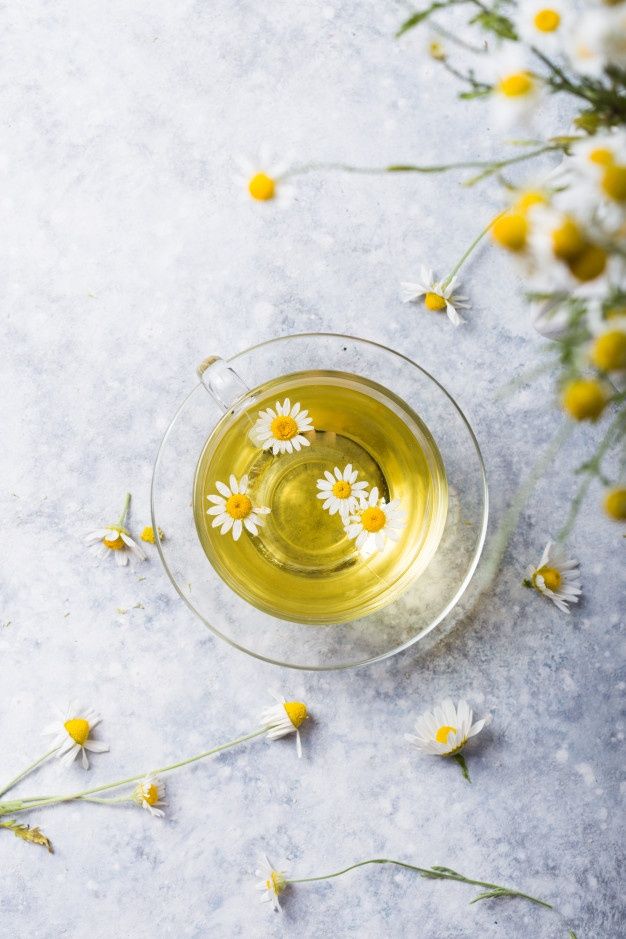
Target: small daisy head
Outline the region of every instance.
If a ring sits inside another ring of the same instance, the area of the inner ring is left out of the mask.
[[[521,55],[508,49],[493,60],[493,75],[492,108],[496,122],[503,128],[508,128],[528,122],[535,112],[541,96],[541,90],[539,80],[530,70],[527,62]]]
[[[626,486],[621,486],[610,489],[605,495],[603,501],[604,509],[608,517],[615,521],[626,522]]]
[[[537,568],[529,567],[527,573],[527,578],[524,583],[550,599],[563,612],[569,613],[568,604],[577,603],[582,592],[578,561],[569,559],[552,542],[548,542]]]
[[[366,493],[368,486],[366,481],[357,481],[358,473],[349,463],[342,472],[338,467],[334,467],[334,475],[329,471],[325,471],[324,479],[317,479],[318,499],[323,500],[321,507],[332,515],[339,513],[344,520],[355,510]]]
[[[276,704],[264,710],[261,716],[261,722],[268,738],[274,740],[293,733],[296,733],[296,745],[298,756],[302,756],[301,742],[299,728],[309,715],[306,705],[299,701],[287,701],[283,696],[271,695],[276,699]]]
[[[94,727],[101,721],[100,715],[90,708],[81,708],[71,703],[62,718],[46,727],[43,733],[53,736],[53,746],[57,747],[56,755],[65,766],[70,765],[81,752],[82,758],[82,764],[85,769],[89,768],[89,763],[86,751],[99,752],[105,752],[109,750],[109,746],[104,742],[92,739],[91,735]]]
[[[141,540],[147,543],[155,544],[157,534],[160,541],[162,541],[165,539],[165,535],[163,531],[160,527],[157,530],[156,535],[152,526],[146,526],[142,531],[140,536]]]
[[[279,899],[280,895],[284,892],[288,882],[285,872],[275,868],[266,855],[262,855],[260,863],[260,868],[255,872],[259,880],[257,886],[258,890],[262,892],[261,900],[272,904],[273,909],[278,912],[281,909]]]
[[[310,441],[304,435],[314,430],[312,420],[307,411],[297,402],[292,406],[289,398],[281,402],[277,401],[274,408],[269,408],[259,412],[257,419],[249,435],[252,442],[264,450],[270,450],[274,455],[299,451],[302,447],[310,445]]]
[[[547,52],[559,51],[567,24],[566,10],[561,0],[522,0],[518,7],[514,22],[518,33],[521,38],[534,47]]]
[[[230,532],[234,540],[238,541],[245,529],[250,535],[257,536],[259,527],[264,524],[264,516],[271,512],[269,507],[255,505],[248,491],[248,478],[246,474],[239,480],[231,473],[228,485],[220,481],[216,482],[215,486],[219,494],[211,494],[206,497],[212,504],[207,511],[208,515],[213,516],[212,527],[220,527],[220,534],[224,535]]]
[[[284,177],[289,168],[287,161],[276,161],[267,148],[263,146],[257,159],[252,160],[242,157],[237,159],[238,169],[237,180],[245,193],[245,198],[260,202],[275,202],[285,204],[291,203],[293,196],[293,187],[284,181]]]
[[[609,320],[605,321],[605,327],[595,338],[592,343],[589,354],[590,360],[600,371],[609,372],[622,371],[626,370],[626,318],[621,318],[613,321]]]
[[[455,293],[456,278],[446,281],[438,281],[434,278],[433,271],[426,266],[422,266],[420,274],[420,282],[402,282],[401,287],[401,297],[404,302],[416,302],[421,301],[426,309],[431,312],[445,312],[453,325],[458,326],[464,321],[457,311],[467,306],[467,298]]]
[[[347,536],[351,539],[355,540],[356,546],[365,557],[370,556],[374,551],[383,549],[387,539],[394,541],[399,539],[405,520],[405,513],[398,500],[393,500],[387,503],[379,497],[378,487],[374,487],[366,498],[362,499],[358,508],[349,518],[345,526]]]
[[[465,701],[461,700],[456,708],[451,699],[446,699],[432,710],[422,714],[416,721],[414,735],[406,735],[406,739],[420,751],[441,756],[451,756],[460,752],[470,738],[476,736],[490,720],[488,716],[473,723],[473,712]]]
[[[99,558],[103,558],[112,553],[118,566],[127,566],[129,556],[143,562],[147,557],[131,536],[125,525],[126,518],[130,504],[131,496],[127,494],[122,514],[117,524],[95,530],[85,537],[85,543],[93,550]]]
[[[157,776],[148,776],[137,785],[134,790],[131,797],[133,802],[141,806],[148,811],[155,817],[160,817],[164,816],[164,812],[161,807],[167,804],[164,800],[165,794],[165,785]]]

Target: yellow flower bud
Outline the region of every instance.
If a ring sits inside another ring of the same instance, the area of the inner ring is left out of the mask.
[[[565,386],[562,397],[562,405],[565,411],[574,419],[579,421],[586,420],[596,420],[601,414],[606,404],[607,398],[605,390],[598,381],[591,379],[577,379],[570,382]]]
[[[607,515],[611,518],[617,521],[626,521],[626,488],[615,488],[609,491],[604,498],[604,508]]]
[[[626,369],[626,331],[615,329],[598,336],[592,347],[590,355],[591,360],[596,367],[603,371],[610,371]]]
[[[525,248],[528,234],[528,222],[525,216],[522,212],[508,212],[495,220],[491,228],[492,239],[501,246],[510,251],[515,252],[520,252]]]

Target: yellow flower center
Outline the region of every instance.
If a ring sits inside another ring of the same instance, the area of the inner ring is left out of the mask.
[[[604,500],[604,507],[606,512],[609,517],[617,521],[626,521],[626,488],[616,488],[607,493]]]
[[[571,218],[565,218],[563,222],[556,228],[552,232],[552,242],[554,255],[561,260],[568,260],[576,257],[579,253],[583,251],[586,245],[585,238],[580,226]]]
[[[590,151],[588,155],[589,161],[599,165],[608,166],[614,162],[614,155],[608,148],[598,147]]]
[[[81,747],[84,745],[88,738],[90,730],[90,724],[85,718],[72,718],[64,723],[64,727],[71,738]]]
[[[150,526],[146,526],[141,533],[141,540],[153,544],[155,543],[155,534],[153,528]]]
[[[447,725],[443,725],[438,728],[435,737],[436,741],[443,744],[446,744],[448,740],[448,736],[450,732],[455,733],[457,732],[457,728],[452,726]]]
[[[619,330],[612,330],[598,337],[593,346],[591,352],[591,360],[598,368],[604,371],[608,371],[626,369],[626,332]]]
[[[333,495],[340,499],[344,499],[349,497],[351,493],[352,489],[351,484],[344,480],[339,480],[333,485],[332,490]]]
[[[305,703],[295,701],[284,702],[284,708],[291,722],[296,729],[300,727],[303,722],[307,717],[307,709]]]
[[[252,504],[250,499],[246,494],[232,494],[226,501],[226,511],[233,519],[242,519],[248,516],[252,509]]]
[[[106,537],[102,539],[102,543],[110,550],[122,550],[125,548],[125,544],[122,539],[120,534],[118,533],[117,537],[111,540],[107,539]]]
[[[150,806],[154,806],[159,800],[159,794],[157,785],[153,783],[143,787],[143,798]]]
[[[556,568],[548,566],[544,566],[536,572],[535,578],[540,575],[543,578],[545,586],[552,591],[558,590],[562,582],[562,577],[560,573]]]
[[[607,261],[607,254],[600,246],[589,244],[577,255],[566,263],[570,271],[580,282],[587,282],[593,280],[604,272]]]
[[[442,311],[446,306],[446,299],[442,296],[433,292],[427,292],[424,298],[424,302],[427,309],[431,311]]]
[[[272,891],[277,895],[283,892],[286,886],[286,881],[284,877],[280,872],[272,871],[269,878],[265,881],[265,886],[267,890]]]
[[[524,213],[534,206],[541,204],[546,204],[548,200],[546,195],[540,191],[528,190],[528,191],[521,193],[515,204],[515,208],[520,212]]]
[[[261,201],[268,201],[275,197],[275,181],[265,173],[259,172],[250,179],[248,186],[249,192],[252,198]]]
[[[521,97],[528,94],[533,90],[534,84],[532,77],[528,72],[522,71],[523,72],[514,73],[503,78],[498,84],[498,89],[500,93],[506,97],[513,98]]]
[[[554,9],[547,8],[539,11],[536,14],[533,21],[535,26],[539,31],[549,33],[557,30],[561,21],[561,15]]]
[[[296,420],[290,416],[276,416],[271,423],[271,431],[275,439],[282,440],[289,440],[297,434],[298,430]]]
[[[528,222],[524,215],[520,213],[510,212],[496,219],[493,224],[491,230],[493,240],[500,245],[510,251],[515,252],[519,252],[523,250],[526,244],[528,229]]]
[[[442,43],[436,40],[432,40],[429,42],[428,49],[429,53],[432,58],[438,61],[440,61],[446,58],[445,48]]]
[[[363,529],[371,533],[375,533],[381,530],[384,526],[386,522],[386,514],[379,508],[374,506],[366,508],[361,514],[361,521]]]
[[[606,403],[606,394],[600,383],[592,379],[576,379],[566,384],[562,398],[562,405],[567,413],[576,420],[596,420],[602,412]]]
[[[601,184],[604,191],[612,200],[619,202],[626,202],[626,165],[609,164],[605,169],[603,175]]]

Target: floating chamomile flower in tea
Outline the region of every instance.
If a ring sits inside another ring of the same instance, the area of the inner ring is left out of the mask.
[[[397,499],[387,502],[380,498],[378,488],[374,487],[368,497],[361,502],[359,509],[350,516],[346,526],[347,537],[356,541],[356,547],[367,555],[376,550],[380,551],[384,548],[386,540],[398,541],[407,515]]]
[[[82,766],[88,770],[89,764],[86,751],[99,752],[105,752],[109,750],[108,744],[91,738],[91,732],[102,720],[101,716],[90,708],[83,709],[70,703],[62,720],[49,724],[43,732],[54,737],[53,744],[58,747],[55,754],[62,762],[66,766],[72,763],[80,753],[82,757]]]
[[[220,527],[220,535],[231,533],[235,542],[240,538],[244,528],[252,535],[258,535],[258,529],[264,522],[263,516],[270,513],[270,507],[254,505],[248,493],[248,478],[245,474],[238,482],[234,474],[230,474],[229,486],[219,481],[214,484],[220,495],[211,494],[206,497],[214,505],[206,510],[208,515],[213,516],[212,527]]]
[[[282,403],[276,401],[275,408],[269,408],[259,413],[258,419],[250,432],[250,439],[264,450],[270,449],[274,455],[296,451],[305,446],[310,446],[310,441],[303,435],[314,430],[313,423],[307,409],[303,409],[298,401],[292,406],[290,401],[287,397]]]
[[[328,469],[324,473],[324,477],[317,480],[318,493],[317,498],[323,501],[322,508],[332,515],[339,513],[343,518],[347,518],[351,513],[355,511],[359,503],[364,496],[369,485],[367,481],[358,481],[358,471],[353,469],[352,465],[348,464],[342,472],[338,467],[334,467],[334,476]]]

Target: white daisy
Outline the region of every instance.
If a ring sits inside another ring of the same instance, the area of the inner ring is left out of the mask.
[[[445,311],[451,322],[456,326],[460,325],[463,321],[457,310],[467,306],[467,298],[463,296],[454,294],[454,288],[457,282],[457,276],[448,281],[436,281],[432,269],[422,265],[420,273],[421,281],[417,283],[407,282],[401,283],[401,299],[405,302],[417,301],[423,297],[424,306],[430,311],[438,312]]]
[[[65,713],[64,718],[48,725],[44,730],[45,734],[54,736],[53,746],[58,747],[55,755],[60,759],[65,766],[70,765],[81,752],[82,764],[86,770],[89,766],[86,751],[99,752],[106,752],[110,749],[107,744],[101,741],[91,739],[90,735],[93,729],[103,719],[91,707],[83,710],[70,703]]]
[[[255,875],[261,879],[257,885],[257,889],[264,893],[260,900],[272,903],[274,910],[278,912],[281,909],[279,899],[280,894],[284,891],[287,885],[287,880],[285,872],[275,869],[266,855],[262,855],[261,860],[261,868],[256,870]]]
[[[534,569],[531,565],[527,571],[527,579],[523,582],[526,586],[531,587],[550,599],[562,612],[569,613],[568,604],[577,602],[582,592],[578,561],[566,558],[563,552],[550,541],[546,546],[538,566]]]
[[[249,198],[263,202],[272,201],[287,206],[293,199],[294,190],[292,185],[284,181],[284,177],[289,169],[289,164],[286,160],[277,161],[266,146],[262,146],[257,159],[252,160],[245,157],[238,157],[236,161],[239,171],[236,180],[242,187],[246,194],[245,198]]]
[[[91,547],[95,552],[96,556],[101,559],[106,556],[109,551],[113,552],[118,566],[126,566],[130,555],[143,562],[147,556],[133,539],[125,525],[126,518],[130,504],[131,494],[127,494],[123,510],[117,524],[107,526],[93,531],[85,537],[85,544]]]
[[[600,279],[607,270],[608,254],[595,240],[588,226],[573,209],[559,208],[552,206],[536,206],[533,215],[533,223],[529,239],[533,265],[532,284],[534,289],[546,288],[549,292],[572,291],[591,282],[601,283]]]
[[[213,504],[206,512],[213,517],[212,527],[221,526],[220,534],[224,535],[230,531],[234,540],[239,540],[244,528],[252,535],[258,535],[258,528],[264,524],[264,516],[271,511],[269,507],[255,506],[248,494],[248,476],[245,475],[238,481],[233,473],[229,479],[229,486],[222,482],[218,481],[214,484],[220,495],[212,494],[206,497]]]
[[[374,487],[367,498],[362,500],[358,510],[350,516],[346,526],[346,534],[351,539],[356,539],[356,547],[367,556],[375,550],[382,550],[387,538],[393,541],[398,541],[404,523],[406,515],[400,504],[399,500],[393,500],[388,503],[379,498],[378,488]]]
[[[150,812],[153,817],[163,817],[165,813],[160,807],[167,804],[164,800],[165,792],[165,785],[157,776],[148,776],[137,785],[131,797],[134,802]]]
[[[270,448],[274,455],[287,452],[298,451],[304,446],[310,446],[310,441],[303,435],[314,430],[312,420],[308,414],[308,410],[302,409],[300,403],[296,402],[292,407],[289,397],[281,403],[277,401],[275,407],[260,411],[257,419],[249,435],[253,443],[265,450]]]
[[[477,735],[490,720],[489,716],[472,723],[474,714],[465,701],[461,700],[456,708],[451,699],[446,699],[431,711],[427,711],[417,718],[415,726],[415,735],[405,735],[406,739],[420,751],[431,754],[445,756],[453,756],[459,753],[470,738]]]
[[[539,80],[531,71],[527,61],[521,52],[508,46],[506,50],[495,56],[492,62],[492,78],[493,90],[491,96],[494,118],[501,128],[509,128],[515,125],[526,124],[533,115],[541,97],[541,88]]]
[[[552,53],[560,51],[564,31],[567,27],[567,12],[562,0],[521,0],[514,16],[514,23],[519,36],[530,45],[547,52]]]
[[[284,697],[272,694],[277,703],[265,709],[261,716],[261,722],[268,738],[274,740],[292,733],[296,733],[296,745],[298,757],[302,757],[302,749],[299,728],[309,715],[306,705],[299,701],[286,701]]]
[[[607,66],[612,65],[623,69],[626,65],[626,10],[622,4],[612,6],[599,4],[574,17],[571,29],[568,33],[565,48],[572,65],[577,72],[595,78],[602,79]]]
[[[355,510],[365,494],[369,484],[365,481],[356,482],[359,473],[349,463],[342,472],[338,467],[334,467],[334,475],[328,471],[324,472],[325,479],[317,479],[317,488],[321,491],[317,494],[317,498],[323,500],[322,508],[332,515],[339,513],[344,520]]]

